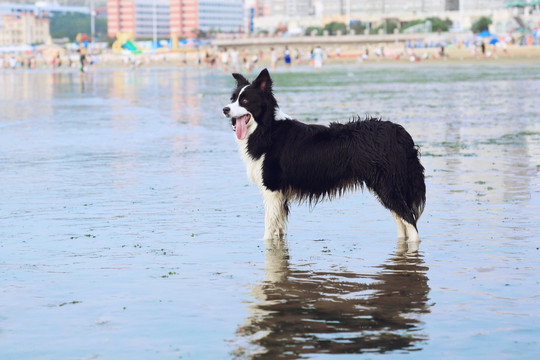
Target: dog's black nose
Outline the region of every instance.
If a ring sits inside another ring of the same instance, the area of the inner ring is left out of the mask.
[[[229,115],[230,111],[230,108],[228,107],[224,107],[223,110],[224,115]]]

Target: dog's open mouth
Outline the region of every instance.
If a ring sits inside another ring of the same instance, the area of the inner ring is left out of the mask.
[[[239,140],[244,140],[247,135],[247,125],[249,122],[251,118],[250,114],[246,114],[236,118],[232,118],[232,125],[234,132],[235,130],[236,135]]]

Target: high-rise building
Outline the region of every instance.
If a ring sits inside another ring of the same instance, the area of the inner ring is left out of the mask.
[[[115,37],[118,32],[126,33],[130,33],[136,38],[152,38],[155,34],[161,38],[170,36],[169,23],[169,5],[168,0],[107,0],[108,26],[108,36]]]
[[[248,6],[253,9],[253,16],[255,17],[259,17],[270,16],[271,14],[270,4],[270,0],[255,0],[250,3],[248,3]]]
[[[199,28],[198,23],[198,8],[199,0],[170,0],[170,32],[183,37],[195,37]]]
[[[242,31],[244,26],[244,6],[242,0],[170,0],[170,26],[171,32],[183,37],[194,37],[200,31],[207,32],[212,31],[229,33]]]
[[[108,20],[108,35],[113,38],[119,32],[132,34],[134,38],[152,38],[155,32],[159,38],[167,38],[174,34],[183,37],[195,37],[200,29],[205,32],[211,31],[222,32],[236,32],[243,30],[244,24],[244,13],[243,0],[107,0]]]

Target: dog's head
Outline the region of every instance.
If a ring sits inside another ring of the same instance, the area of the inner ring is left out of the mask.
[[[249,135],[253,133],[258,126],[268,126],[274,119],[274,112],[277,107],[277,103],[272,93],[272,81],[268,72],[265,68],[251,84],[243,75],[236,73],[232,74],[237,81],[237,85],[231,96],[231,103],[223,108],[223,113],[226,117],[231,119],[232,125],[238,139],[243,140]]]

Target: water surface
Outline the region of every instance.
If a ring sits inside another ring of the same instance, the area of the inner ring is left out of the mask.
[[[407,254],[397,238],[393,219],[368,192],[353,194],[332,203],[292,207],[287,242],[275,244],[263,243],[263,203],[257,189],[248,182],[228,121],[219,115],[235,82],[230,76],[215,72],[172,69],[104,70],[92,74],[0,71],[0,356],[6,359],[251,359],[334,359],[385,357],[505,359],[535,358],[540,351],[540,249],[540,104],[540,75],[535,64],[469,65],[388,64],[326,68],[319,74],[305,68],[274,74],[275,94],[283,110],[301,120],[322,124],[367,114],[402,123],[421,147],[428,189],[426,210],[418,225],[422,241],[419,254]]]

